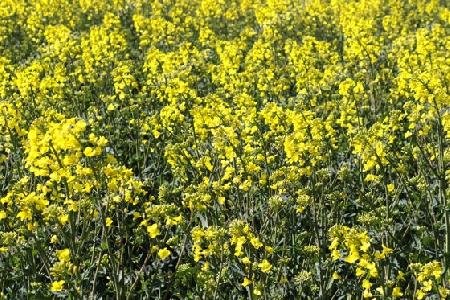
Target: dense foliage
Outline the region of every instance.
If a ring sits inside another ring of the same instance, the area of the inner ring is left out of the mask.
[[[7,299],[295,299],[446,299],[450,292],[450,51],[450,3],[441,0],[0,0],[0,298]]]

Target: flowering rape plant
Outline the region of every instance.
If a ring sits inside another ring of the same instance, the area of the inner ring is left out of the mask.
[[[448,299],[450,294],[450,214],[449,210],[450,116],[450,4],[437,0],[244,0],[222,1],[198,0],[59,0],[1,0],[0,7],[0,299],[362,299]]]

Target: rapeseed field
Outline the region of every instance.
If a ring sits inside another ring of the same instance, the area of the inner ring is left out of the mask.
[[[450,2],[442,0],[0,0],[0,299],[324,299],[449,299],[450,290]]]

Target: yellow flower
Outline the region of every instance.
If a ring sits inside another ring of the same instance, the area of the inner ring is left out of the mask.
[[[333,239],[329,247],[329,250],[336,250],[338,248],[339,244],[339,240],[337,238],[333,238]]]
[[[356,271],[355,275],[359,277],[365,275],[366,273],[367,272],[362,269],[358,267],[356,270]]]
[[[100,147],[102,147],[106,145],[108,141],[104,136],[100,136],[98,140],[97,141],[97,145]]]
[[[22,221],[26,220],[24,219],[31,220],[32,218],[32,214],[31,210],[30,210],[27,208],[23,209],[25,210],[20,211],[17,215],[18,218]]]
[[[441,279],[440,278],[442,274],[442,269],[441,265],[437,262],[433,262],[432,265],[432,272],[433,276],[437,279]]]
[[[432,280],[431,279],[426,281],[425,281],[421,284],[423,284],[423,286],[422,290],[427,292],[432,290],[433,284]]]
[[[393,250],[392,249],[387,247],[384,245],[382,245],[383,249],[383,253],[384,255],[388,255],[393,253]]]
[[[340,257],[340,251],[337,249],[333,250],[332,249],[331,257],[332,255],[332,260],[338,260]]]
[[[352,264],[356,262],[360,257],[359,252],[355,250],[355,248],[353,248],[352,250],[351,248],[349,255],[343,260],[346,262]]]
[[[441,298],[446,299],[447,296],[450,295],[450,290],[448,290],[445,288],[441,286],[439,286],[438,289],[439,293],[441,297]]]
[[[363,244],[360,246],[360,250],[364,252],[367,252],[371,244],[369,243],[371,242],[366,241],[361,243]]]
[[[270,246],[265,246],[265,250],[270,253],[273,253],[274,251],[272,247]]]
[[[92,147],[86,147],[84,151],[85,156],[90,157],[95,156],[96,153]]]
[[[209,262],[205,262],[201,269],[201,270],[205,272],[209,270],[210,264]]]
[[[387,187],[389,193],[393,191],[395,187],[394,184],[388,184]]]
[[[366,298],[371,298],[373,296],[371,292],[370,291],[366,289],[365,291],[364,289],[363,297]]]
[[[160,232],[158,228],[158,226],[156,223],[152,225],[147,227],[147,231],[152,239],[153,238],[154,238],[160,234]]]
[[[169,226],[176,225],[180,222],[182,221],[182,217],[181,215],[177,217],[166,217],[166,225]]]
[[[392,296],[395,297],[399,297],[403,296],[403,294],[400,289],[400,287],[394,287],[393,291],[392,292]]]
[[[379,286],[381,287],[378,287],[377,286],[376,291],[380,293],[380,295],[384,295],[384,291],[383,287]]]
[[[66,262],[70,261],[70,251],[67,247],[66,249],[60,250],[55,251],[57,252],[57,256],[60,261],[68,261]]]
[[[382,253],[378,251],[376,251],[374,257],[375,255],[375,259],[378,260],[386,258],[384,257],[386,256]]]
[[[398,274],[396,278],[398,280],[405,280],[404,276],[404,272],[400,271],[398,271]]]
[[[63,286],[65,282],[64,280],[59,280],[61,281],[54,281],[51,286],[50,290],[54,292],[62,291],[63,290]]]
[[[253,282],[247,278],[244,278],[244,280],[242,284],[243,287],[245,287],[251,284]]]
[[[69,219],[69,215],[61,215],[60,217],[60,221],[63,226],[65,226]]]
[[[158,257],[163,260],[168,257],[171,253],[167,248],[163,248],[158,251]]]
[[[369,271],[370,276],[373,277],[378,277],[378,271],[376,267],[376,264],[373,262],[372,262],[368,264],[367,268]]]
[[[373,284],[368,281],[370,280],[364,279],[362,283],[362,287],[365,289],[370,289]]]
[[[418,291],[417,291],[416,295],[418,300],[421,300],[425,298],[426,294],[426,293],[421,290],[420,290]]]
[[[279,279],[279,284],[284,284],[288,282],[289,281],[285,278],[287,277],[282,276],[280,280]]]
[[[376,175],[372,174],[368,174],[365,178],[364,180],[367,181],[374,181],[376,179]]]
[[[106,220],[106,227],[110,227],[113,222],[111,219],[112,218],[107,217]]]
[[[334,272],[332,276],[332,277],[334,280],[338,280],[342,278],[341,277],[338,273]]]
[[[28,223],[27,225],[27,229],[31,231],[36,229],[38,227],[38,223],[36,222],[32,223]]]
[[[262,246],[264,245],[259,241],[260,240],[256,237],[252,237],[250,241],[254,248],[258,249]]]
[[[242,257],[242,262],[245,264],[250,264],[251,262],[249,258],[248,257],[244,257],[243,259]]]
[[[265,259],[260,263],[259,262],[258,266],[264,274],[265,273],[269,273],[272,267],[272,265]]]

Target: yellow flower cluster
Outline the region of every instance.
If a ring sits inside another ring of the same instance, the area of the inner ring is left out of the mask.
[[[417,282],[420,284],[420,288],[416,292],[416,296],[418,300],[424,299],[428,296],[431,291],[435,291],[437,289],[439,295],[441,299],[446,299],[449,294],[450,296],[450,290],[444,285],[438,284],[441,278],[443,273],[442,267],[440,263],[436,261],[431,262],[426,264],[414,263],[409,266],[412,271],[417,278]]]
[[[375,251],[371,248],[372,244],[367,232],[356,228],[351,228],[344,226],[334,225],[329,231],[331,242],[329,249],[331,252],[332,259],[335,261],[340,259],[349,264],[353,264],[356,266],[355,270],[355,274],[357,277],[364,278],[361,285],[364,289],[364,298],[372,298],[372,293],[370,290],[373,284],[370,280],[376,280],[382,268],[382,262],[387,259],[389,255],[393,253],[394,250],[382,244],[382,251]],[[382,296],[384,293],[383,286],[376,289]],[[400,293],[397,286],[393,291],[393,296]],[[339,279],[342,277],[339,274],[335,273],[335,279]]]

